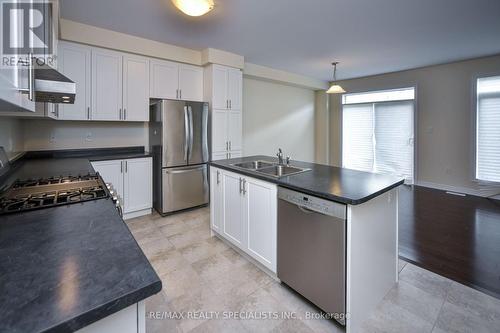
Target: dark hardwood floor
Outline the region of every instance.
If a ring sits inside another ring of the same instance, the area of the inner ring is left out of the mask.
[[[399,225],[399,254],[401,258],[433,272],[474,288],[500,299],[500,201],[473,196],[462,197],[448,194],[444,191],[417,186],[405,186],[400,186]]]

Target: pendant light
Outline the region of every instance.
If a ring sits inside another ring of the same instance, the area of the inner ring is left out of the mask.
[[[214,4],[213,0],[172,0],[173,4],[181,11],[187,15],[192,16],[202,16],[210,11],[214,8]]]
[[[326,93],[331,94],[339,94],[347,92],[340,86],[341,85],[336,84],[336,70],[337,64],[340,62],[333,62],[332,64],[334,68],[333,77],[333,81],[331,86],[330,87],[326,92]]]

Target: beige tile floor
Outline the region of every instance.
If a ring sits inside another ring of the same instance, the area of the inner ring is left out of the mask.
[[[128,226],[163,282],[163,290],[146,301],[146,333],[167,332],[343,332],[342,328],[332,320],[307,318],[312,313],[319,313],[317,309],[287,287],[282,285],[261,271],[245,258],[221,241],[210,236],[208,207],[163,218],[156,213],[151,215],[126,221]],[[389,292],[373,314],[364,324],[363,332],[393,332],[397,333],[426,332],[500,332],[500,300],[494,298],[413,265],[400,261],[400,282]],[[277,318],[228,318],[230,314],[241,313],[248,316],[255,315],[263,316],[263,312],[278,314]]]

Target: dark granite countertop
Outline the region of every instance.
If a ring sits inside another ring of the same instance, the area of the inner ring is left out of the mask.
[[[293,175],[277,178],[255,172],[232,166],[232,164],[257,160],[277,162],[277,159],[272,157],[259,155],[247,157],[230,159],[231,160],[219,160],[210,162],[210,165],[259,179],[271,182],[284,187],[302,192],[329,200],[352,205],[357,205],[365,202],[383,193],[404,183],[404,180],[390,176],[383,175],[306,162],[294,161],[289,162],[293,166],[312,169],[308,171]]]
[[[71,149],[59,150],[33,151],[27,152],[24,158],[27,159],[38,159],[61,158],[85,158],[92,161],[126,159],[140,158],[153,156],[151,154],[145,151],[143,146],[136,146],[134,147],[101,148],[87,149]]]
[[[0,296],[0,332],[72,332],[142,300],[160,291],[162,287],[161,281],[116,210],[110,198],[81,203],[0,216]],[[26,154],[13,169],[8,179],[75,175],[95,172],[90,163],[92,156],[51,158]],[[139,156],[136,151],[127,156]],[[121,150],[121,156],[128,155]]]

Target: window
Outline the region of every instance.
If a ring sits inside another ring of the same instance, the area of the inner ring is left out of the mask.
[[[476,124],[476,179],[485,181],[500,182],[500,75],[495,77],[479,78],[477,81],[477,101]]]
[[[414,150],[413,146],[414,132],[414,103],[415,93],[414,88],[351,94],[343,95],[343,106],[342,159],[343,167],[364,171],[389,174],[404,178],[408,183],[413,183]]]

